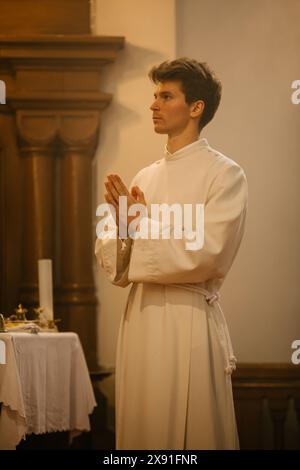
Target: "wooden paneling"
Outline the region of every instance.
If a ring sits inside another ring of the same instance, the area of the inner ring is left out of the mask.
[[[34,33],[39,34],[81,34],[90,33],[90,0],[0,0],[0,28],[1,34],[30,34]]]
[[[270,433],[268,448],[275,449],[295,448],[300,449],[300,366],[289,364],[239,364],[232,378],[236,415],[241,449],[265,449],[268,440],[266,434]],[[291,404],[291,414],[295,424],[292,430],[287,426],[287,420]],[[264,420],[266,412],[268,414],[270,425],[268,430]]]

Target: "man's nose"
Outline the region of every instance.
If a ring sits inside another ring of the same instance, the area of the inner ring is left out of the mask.
[[[150,107],[150,110],[155,111],[153,110],[158,110],[159,108],[157,101],[158,100],[155,100]]]

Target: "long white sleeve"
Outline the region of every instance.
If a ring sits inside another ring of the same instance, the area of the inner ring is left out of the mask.
[[[108,236],[101,239],[97,238],[95,248],[95,254],[100,265],[105,272],[107,277],[113,284],[121,287],[125,287],[131,283],[128,279],[128,274],[132,241],[130,238],[122,242],[119,238],[113,239]]]
[[[128,280],[128,274],[131,251],[132,243],[132,239],[128,238],[122,242],[119,238],[112,238],[109,234],[105,235],[103,232],[101,238],[97,238],[95,245],[95,254],[100,266],[104,271],[109,281],[113,284],[122,287],[126,287],[132,282]],[[111,214],[106,217],[107,224],[111,226],[115,224]],[[136,177],[134,177],[129,187],[129,192],[136,183]]]

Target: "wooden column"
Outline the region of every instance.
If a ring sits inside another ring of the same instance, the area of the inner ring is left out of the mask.
[[[38,272],[37,265],[38,259],[47,258],[54,260],[55,255],[55,145],[56,123],[52,116],[44,116],[43,112],[23,111],[17,113],[17,129],[19,138],[21,162],[23,167],[22,206],[22,234],[23,238],[22,265],[20,288],[20,301],[27,305],[38,304]]]
[[[99,122],[99,113],[82,111],[75,114],[64,115],[60,131],[61,143],[61,178],[60,237],[61,251],[60,287],[57,298],[60,316],[62,317],[64,329],[78,332],[81,337],[89,364],[96,364],[96,347],[95,312],[96,301],[93,277],[94,244],[95,236],[92,230],[92,169],[91,160],[94,154],[98,138]]]

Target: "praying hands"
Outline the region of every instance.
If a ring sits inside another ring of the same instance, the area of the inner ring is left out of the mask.
[[[123,182],[119,175],[113,174],[109,174],[104,184],[107,192],[104,196],[107,203],[112,204],[115,209],[116,213],[115,221],[120,231],[121,225],[127,234],[129,224],[140,214],[138,213],[132,216],[128,215],[130,207],[134,204],[139,204],[146,205],[144,194],[138,186],[133,186],[130,193],[126,186]],[[120,196],[127,197],[127,214],[120,213]]]

